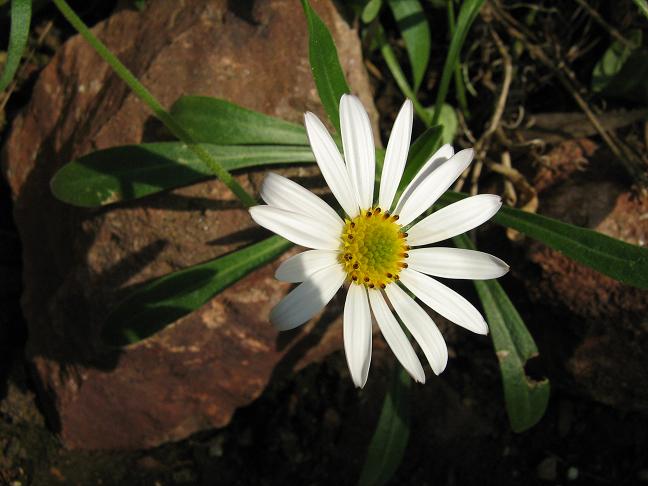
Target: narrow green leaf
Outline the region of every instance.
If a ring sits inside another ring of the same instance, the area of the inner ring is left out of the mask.
[[[364,7],[362,11],[361,18],[362,22],[366,24],[371,23],[378,15],[382,6],[382,0],[369,0]]]
[[[199,143],[208,143],[224,145],[265,144],[298,145],[308,145],[308,140],[303,126],[250,110],[222,99],[202,96],[183,96],[172,106],[170,112],[174,119],[192,136],[193,140]]]
[[[95,207],[146,196],[161,191],[189,185],[214,176],[185,144],[180,142],[161,142],[155,143],[115,147],[90,153],[65,165],[56,173],[51,182],[51,189],[56,198],[70,204],[83,207]],[[257,166],[315,161],[309,147],[272,145],[226,146],[204,144],[204,149],[229,171]]]
[[[434,117],[431,124],[436,125],[441,114],[441,108],[447,95],[449,84],[454,73],[456,64],[459,62],[459,56],[467,35],[485,0],[465,0],[462,5],[459,13],[455,30],[452,36],[446,59],[444,65],[436,99]]]
[[[123,346],[137,342],[161,330],[181,317],[199,308],[217,294],[262,265],[274,259],[291,247],[292,243],[278,236],[273,236],[262,241],[210,261],[169,274],[146,283],[117,306],[109,315],[102,331],[102,336],[105,343],[114,346]]]
[[[537,347],[525,324],[505,292],[496,280],[473,281],[485,311],[494,346],[500,367],[508,416],[512,429],[516,432],[523,432],[537,423],[545,413],[550,394],[550,385],[548,380],[535,381],[526,375],[524,367],[528,360],[538,355]],[[475,250],[475,246],[465,234],[452,239],[459,248]]]
[[[332,37],[327,27],[311,6],[308,0],[301,0],[308,26],[309,36],[309,59],[314,80],[323,106],[331,122],[340,134],[339,103],[342,95],[350,92],[338,57],[337,50]]]
[[[369,446],[367,455],[358,484],[360,486],[377,486],[384,485],[393,476],[401,462],[408,442],[410,430],[409,426],[410,412],[410,402],[409,404],[411,380],[406,371],[401,366],[396,365],[392,372],[390,388],[385,397],[380,417]]]
[[[26,47],[29,34],[32,8],[32,4],[31,0],[12,0],[11,7],[11,23],[7,59],[1,76],[0,74],[0,92],[5,90],[12,80],[19,66],[22,55]]]
[[[431,40],[429,26],[422,7],[418,0],[389,0],[389,5],[395,18],[400,32],[405,42],[408,56],[411,65],[413,80],[413,91],[417,92],[421,84],[430,58]]]
[[[514,229],[545,244],[572,259],[619,281],[643,289],[648,289],[648,249],[633,245],[592,230],[576,226],[543,216],[503,206],[493,219],[497,223]],[[447,192],[439,201],[439,205],[446,205],[468,196],[461,193]]]
[[[443,127],[438,125],[427,129],[419,136],[411,146],[408,155],[408,159],[398,188],[397,195],[399,195],[419,171],[435,151],[439,148],[443,131]]]

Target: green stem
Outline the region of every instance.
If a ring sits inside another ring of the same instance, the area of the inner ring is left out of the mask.
[[[394,79],[404,95],[412,101],[415,111],[419,117],[427,127],[431,127],[431,116],[425,109],[418,100],[413,90],[409,85],[407,79],[400,66],[393,50],[385,38],[382,27],[378,24],[377,37],[380,47],[381,53]]]
[[[63,15],[81,35],[112,68],[115,72],[131,89],[153,112],[171,132],[175,136],[187,145],[209,169],[218,178],[237,196],[246,207],[253,206],[257,204],[254,198],[234,179],[230,173],[201,146],[195,142],[189,133],[181,126],[176,121],[161,105],[153,95],[119,60],[91,31],[69,6],[65,0],[52,0]]]

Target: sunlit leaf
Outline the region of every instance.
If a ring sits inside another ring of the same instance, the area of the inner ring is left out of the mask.
[[[409,421],[410,413],[410,405],[409,400],[411,381],[410,377],[402,367],[397,365],[392,372],[390,388],[385,397],[378,423],[368,448],[367,455],[358,484],[360,486],[377,486],[384,485],[393,476],[401,462],[408,442],[410,431]]]
[[[11,21],[7,59],[2,73],[0,76],[0,92],[4,91],[13,79],[16,72],[19,66],[22,55],[26,47],[29,34],[29,30],[32,10],[32,4],[31,0],[12,0],[10,13]]]
[[[338,58],[337,50],[330,32],[324,23],[310,5],[309,0],[301,0],[308,26],[309,38],[309,60],[313,76],[321,102],[331,122],[340,134],[339,103],[342,95],[350,92]]]
[[[521,432],[535,425],[543,416],[549,400],[550,388],[548,379],[536,381],[526,375],[524,367],[528,360],[538,355],[537,347],[524,322],[497,280],[474,281],[480,300],[483,305],[501,372],[507,411],[512,429],[516,432]],[[476,250],[475,246],[465,234],[453,239],[458,248]]]
[[[242,278],[260,266],[273,260],[291,247],[292,243],[278,236],[273,236],[262,241],[213,260],[178,271],[153,280],[145,284],[117,306],[109,315],[102,331],[102,336],[105,343],[114,346],[123,346],[137,342],[161,330],[171,323],[200,307],[221,291]]]
[[[69,204],[85,207],[94,207],[142,197],[161,191],[189,185],[214,176],[187,146],[180,142],[161,142],[155,143],[115,147],[90,153],[63,166],[55,175],[51,182],[51,188],[55,197]],[[315,161],[309,147],[272,145],[226,146],[203,144],[204,148],[229,171],[258,166]]]
[[[222,99],[202,96],[183,96],[172,106],[170,112],[177,122],[188,132],[196,142],[222,145],[269,144],[294,145],[308,145],[308,140],[303,126],[247,109]]]
[[[389,0],[389,5],[396,20],[400,32],[405,42],[408,56],[411,65],[413,80],[413,91],[417,92],[422,82],[429,61],[431,46],[430,33],[429,26],[422,7],[418,0]]]
[[[503,206],[493,219],[497,223],[514,229],[562,253],[572,259],[624,283],[643,289],[648,289],[648,249],[633,245],[592,230],[576,226],[543,216]],[[460,193],[447,192],[439,201],[440,205],[446,205],[468,196]]]

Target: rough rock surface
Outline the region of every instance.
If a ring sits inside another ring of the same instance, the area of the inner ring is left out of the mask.
[[[24,292],[22,303],[29,327],[28,357],[33,363],[44,406],[66,447],[100,449],[148,447],[183,438],[201,429],[226,425],[236,408],[249,403],[260,394],[273,374],[297,368],[340,347],[341,337],[335,307],[308,328],[279,336],[266,320],[270,309],[289,288],[273,280],[273,265],[260,269],[151,339],[112,354],[102,350],[97,337],[108,310],[136,284],[228,252],[263,236],[226,188],[215,180],[132,203],[95,211],[70,207],[53,200],[48,187],[49,179],[62,164],[92,150],[155,139],[157,123],[144,106],[80,37],[70,38],[39,77],[31,102],[15,123],[2,155],[3,167],[15,198],[15,215],[24,246]],[[251,2],[161,0],[147,3],[146,11],[121,10],[94,30],[166,107],[185,93],[222,97],[260,112],[299,122],[305,109],[322,114],[307,59],[307,34],[303,14],[296,0],[259,0]],[[312,2],[333,32],[349,82],[368,107],[373,107],[356,33],[345,24],[328,0]],[[258,176],[238,175],[245,188],[254,190]],[[289,170],[291,176],[314,177],[312,167]]]
[[[541,349],[541,353],[555,354],[554,360],[565,366],[576,389],[586,392],[598,401],[626,410],[648,411],[648,359],[645,350],[648,345],[648,291],[635,288],[621,283],[580,264],[536,242],[529,249],[529,258],[541,268],[538,278],[527,278],[527,288],[532,299],[563,317],[563,321],[545,322],[543,326],[548,333],[555,334],[553,349]],[[646,246],[648,242],[648,197],[632,193],[620,182],[617,174],[611,174],[605,152],[595,150],[587,140],[565,142],[548,155],[552,168],[554,158],[559,161],[567,154],[580,153],[582,170],[565,179],[559,170],[554,181],[542,180],[541,205],[540,212],[563,221],[592,229],[635,245]],[[555,345],[557,338],[563,343]]]

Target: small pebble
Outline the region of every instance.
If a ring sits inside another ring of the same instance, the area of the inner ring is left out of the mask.
[[[554,481],[557,477],[557,458],[550,456],[541,461],[538,465],[536,471],[538,478],[545,481]]]
[[[570,466],[567,471],[567,472],[566,476],[569,481],[573,481],[577,480],[579,476],[579,469],[573,466]]]

